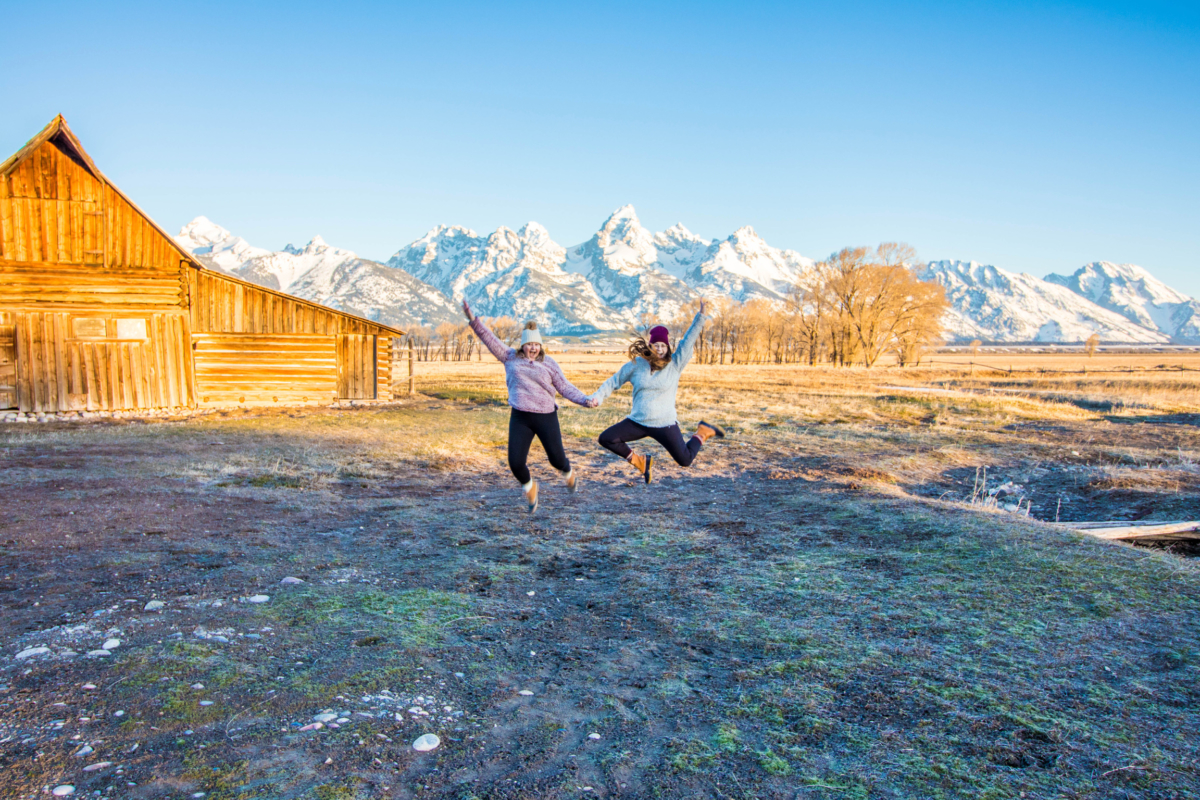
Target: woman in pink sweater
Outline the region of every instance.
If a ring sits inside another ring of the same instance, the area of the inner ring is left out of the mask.
[[[536,510],[538,503],[538,484],[530,475],[527,465],[528,454],[534,435],[540,440],[552,466],[563,474],[569,493],[578,489],[578,477],[571,467],[563,446],[555,399],[556,392],[580,406],[594,408],[600,403],[591,400],[567,380],[558,364],[543,352],[541,338],[535,322],[529,322],[523,331],[519,350],[508,347],[472,312],[468,302],[463,300],[463,309],[472,329],[486,347],[505,367],[508,401],[511,408],[509,427],[508,460],[510,468],[519,482],[531,513]]]

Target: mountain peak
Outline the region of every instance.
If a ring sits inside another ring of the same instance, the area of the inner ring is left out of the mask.
[[[214,223],[205,216],[198,216],[181,228],[177,238],[212,244],[228,239],[232,236],[231,232],[221,226]]]
[[[632,204],[626,204],[613,212],[605,223],[615,220],[629,220],[638,221],[636,210]]]

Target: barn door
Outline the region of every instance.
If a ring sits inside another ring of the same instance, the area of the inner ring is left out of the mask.
[[[338,364],[338,397],[344,399],[376,399],[376,335],[340,334],[338,338],[337,358]]]
[[[17,364],[16,353],[15,324],[0,324],[0,409],[8,409],[17,407],[16,381],[16,368]]]

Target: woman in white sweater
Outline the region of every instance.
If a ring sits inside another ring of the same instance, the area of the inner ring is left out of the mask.
[[[695,340],[705,323],[704,306],[702,301],[700,309],[675,351],[671,350],[668,329],[660,325],[651,329],[649,343],[639,336],[629,347],[630,361],[603,383],[589,399],[601,403],[613,392],[628,382],[632,385],[633,401],[630,416],[605,430],[599,437],[599,444],[630,462],[643,477],[646,483],[651,483],[653,456],[635,453],[626,442],[649,437],[660,443],[678,464],[685,467],[691,464],[704,443],[711,437],[723,437],[724,433],[718,426],[701,421],[693,436],[685,443],[677,421],[676,398],[680,374],[692,358]]]

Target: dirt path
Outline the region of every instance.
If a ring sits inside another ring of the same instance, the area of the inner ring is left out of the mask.
[[[1010,515],[982,514],[920,498],[887,463],[890,445],[881,434],[874,457],[841,457],[817,433],[743,431],[707,449],[691,471],[664,463],[653,486],[639,485],[624,464],[579,438],[568,446],[586,481],[571,497],[542,464],[543,507],[532,517],[521,509],[512,479],[498,469],[500,409],[428,402],[408,409],[193,421],[185,424],[3,432],[5,516],[0,521],[0,767],[5,777],[0,797],[33,797],[62,784],[106,797],[313,798],[800,797],[1186,797],[1200,790],[1196,732],[1200,718],[1200,577],[1191,562],[1048,531]],[[481,461],[451,464],[420,442],[416,426],[446,425],[493,443]],[[442,745],[424,754],[410,746],[423,733],[438,734]]]

